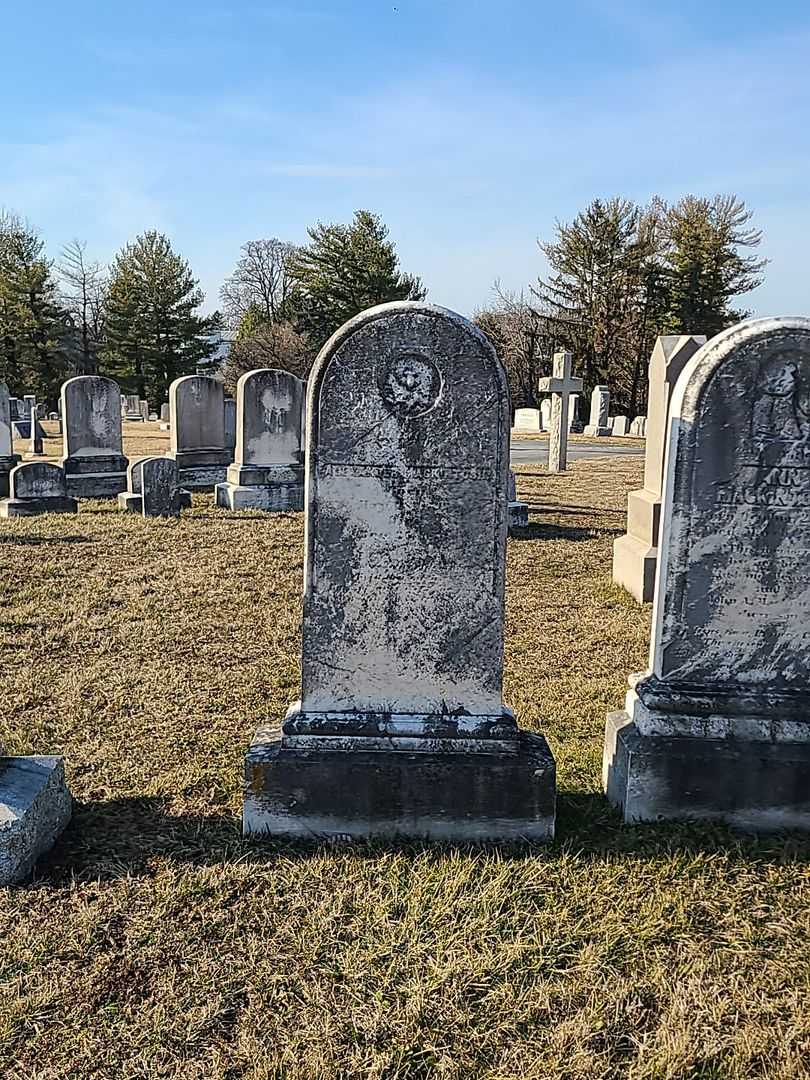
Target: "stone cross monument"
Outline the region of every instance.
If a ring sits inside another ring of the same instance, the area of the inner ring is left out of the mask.
[[[310,375],[306,413],[305,546],[301,699],[289,709],[283,724],[259,728],[246,760],[243,826],[246,834],[356,838],[405,836],[460,841],[552,837],[554,825],[554,761],[543,737],[521,731],[502,698],[504,598],[510,419],[509,392],[504,369],[488,340],[469,321],[445,309],[417,302],[397,302],[370,309],[346,323],[324,346]]]
[[[552,404],[548,468],[549,472],[558,472],[565,471],[567,467],[567,445],[569,429],[569,395],[581,393],[583,385],[583,379],[572,376],[572,354],[568,352],[558,352],[553,357],[553,376],[539,379],[539,390],[552,394]]]
[[[720,819],[747,829],[810,828],[810,562],[810,409],[810,319],[784,318],[744,322],[718,335],[693,355],[676,384],[670,408],[649,671],[632,677],[624,711],[608,715],[603,769],[604,789],[628,821],[679,818]]]

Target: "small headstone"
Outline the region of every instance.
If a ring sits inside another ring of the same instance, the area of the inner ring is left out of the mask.
[[[23,395],[23,418],[27,420],[30,419],[31,408],[36,409],[37,404],[36,395]]]
[[[141,399],[139,402],[139,411],[141,419],[146,423],[149,419],[149,408],[148,401]]]
[[[118,504],[121,509],[132,512],[143,513],[142,465],[146,458],[142,458],[130,463],[127,472],[127,489],[118,495]],[[191,508],[192,502],[191,492],[179,488],[178,497],[179,509]]]
[[[583,379],[572,376],[572,354],[568,352],[558,352],[553,357],[553,375],[539,380],[539,390],[552,393],[552,410],[550,428],[549,455],[548,468],[549,472],[558,472],[565,471],[567,467],[567,448],[569,428],[569,395],[582,390]]]
[[[613,568],[613,581],[626,589],[640,602],[652,601],[657,559],[657,547],[666,438],[666,429],[671,396],[678,378],[686,364],[706,340],[704,336],[659,336],[653,350],[649,366],[648,393],[649,426],[645,417],[643,434],[646,438],[644,488],[630,492],[628,499],[627,533],[614,541]]]
[[[15,454],[13,450],[13,442],[10,403],[8,388],[4,382],[0,382],[0,497],[7,497],[9,493],[9,473],[21,460],[20,455]]]
[[[529,523],[528,512],[528,504],[518,500],[516,488],[516,480],[514,471],[509,469],[508,494],[508,525],[510,530],[527,527]]]
[[[165,456],[147,458],[141,462],[142,511],[143,517],[179,517],[181,506],[181,492],[178,486],[178,473],[176,461]]]
[[[671,404],[649,671],[633,677],[624,712],[609,714],[606,734],[604,780],[608,797],[622,807],[626,821],[678,818],[717,818],[747,829],[810,828],[810,563],[810,408],[810,319],[763,319],[730,328],[703,346],[690,360],[678,381]]]
[[[170,408],[168,403],[161,404],[160,415],[160,421],[165,423],[169,423],[170,417],[169,408]]]
[[[176,379],[170,386],[170,449],[167,456],[176,459],[179,471],[179,481],[182,487],[195,490],[210,490],[217,484],[225,481],[228,466],[232,459],[232,452],[226,445],[224,420],[225,416],[223,384],[210,376],[190,375]]]
[[[602,437],[612,435],[612,429],[609,422],[609,412],[610,398],[608,386],[596,386],[593,391],[591,397],[590,422],[585,426],[584,435]]]
[[[6,757],[0,745],[0,889],[22,881],[31,874],[38,858],[50,849],[71,818],[72,808],[71,797],[65,782],[63,757],[38,755]]]
[[[301,700],[288,711],[281,740],[277,726],[260,729],[247,756],[243,826],[246,834],[294,836],[427,837],[450,841],[551,837],[554,818],[554,763],[543,737],[521,732],[502,700],[504,594],[510,406],[506,374],[489,341],[467,319],[431,305],[405,302],[382,305],[353,318],[323,347],[310,378],[307,417],[307,492]]]
[[[613,418],[612,425],[612,434],[615,436],[626,436],[629,432],[629,418],[626,416],[620,415]]]
[[[217,505],[232,509],[258,509],[270,511],[299,511],[303,509],[304,488],[303,467],[304,454],[303,425],[306,384],[288,372],[275,369],[261,369],[244,374],[237,383],[235,462],[228,467],[226,483],[217,485],[215,494]]]
[[[50,462],[42,461],[31,461],[17,465],[11,470],[9,480],[9,497],[0,501],[0,516],[5,518],[35,515],[45,513],[64,512],[75,513],[77,509],[77,501],[67,495],[65,473],[61,467]]]
[[[570,395],[569,428],[569,433],[574,433],[581,434],[584,426],[579,417],[579,412],[580,394],[576,393]]]
[[[150,422],[157,422],[158,420],[158,414],[154,412],[151,412],[148,418]]]
[[[63,457],[61,461],[66,473],[68,493],[78,498],[101,498],[117,496],[126,486],[127,459],[122,451],[122,424],[119,406],[120,392],[116,382],[100,376],[79,376],[64,382],[61,393],[63,424]]]
[[[224,410],[225,444],[232,453],[235,449],[237,435],[236,437],[237,418],[236,420],[237,406],[236,402],[233,398],[227,397],[224,400]]]
[[[550,429],[551,424],[552,402],[550,397],[542,399],[540,406],[540,417],[541,429],[547,433]]]
[[[30,434],[29,449],[24,456],[28,460],[44,457],[44,433],[38,418],[36,406],[32,406],[30,411],[29,428]]]
[[[630,425],[629,434],[634,437],[643,438],[645,434],[646,424],[646,416],[639,415],[634,418]]]
[[[538,433],[542,430],[539,410],[534,408],[515,409],[513,430],[517,433],[521,432],[534,433]]]
[[[24,408],[22,400],[13,396],[9,398],[9,406],[11,422],[22,421],[25,419],[23,409]]]
[[[123,418],[130,422],[137,421],[141,421],[143,418],[140,405],[140,397],[136,394],[130,394],[125,396],[125,406]]]

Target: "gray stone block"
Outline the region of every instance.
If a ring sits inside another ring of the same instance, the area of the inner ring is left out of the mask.
[[[469,739],[462,748],[454,749],[454,740],[444,740],[447,750],[411,751],[404,749],[367,749],[369,738],[333,739],[340,747],[330,751],[326,737],[314,748],[283,746],[280,728],[260,728],[246,757],[243,821],[243,834],[295,838],[389,839],[404,838],[459,842],[553,839],[555,816],[555,762],[543,736],[520,732],[514,752],[471,752]]]
[[[0,887],[24,880],[32,871],[38,857],[50,849],[70,820],[72,809],[71,796],[65,784],[63,758],[53,756],[27,756],[21,757],[0,758]]]

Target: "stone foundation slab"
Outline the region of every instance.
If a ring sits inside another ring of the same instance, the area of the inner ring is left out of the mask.
[[[7,518],[34,516],[47,513],[75,513],[79,510],[76,498],[56,496],[53,497],[27,498],[8,498],[0,501],[0,517]]]
[[[301,512],[304,507],[304,484],[242,485],[227,483],[220,483],[215,486],[215,502],[217,506],[233,510],[259,510],[271,512]]]
[[[38,857],[50,849],[70,820],[72,809],[71,796],[65,784],[63,758],[53,756],[28,756],[24,757],[0,757],[0,887],[24,880],[32,871]]]

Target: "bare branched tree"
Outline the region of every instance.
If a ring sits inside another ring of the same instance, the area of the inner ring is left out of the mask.
[[[57,268],[60,281],[60,298],[71,318],[77,339],[77,354],[74,366],[77,374],[95,374],[98,368],[98,353],[104,341],[104,314],[107,286],[106,275],[99,263],[87,259],[85,242],[74,239],[62,249],[60,262]]]
[[[220,291],[226,324],[231,330],[236,330],[243,318],[251,308],[257,309],[263,321],[274,323],[289,317],[289,308],[293,287],[293,283],[289,270],[291,257],[296,250],[294,245],[273,238],[250,241],[241,247],[242,252],[233,274],[225,281]]]
[[[512,403],[515,408],[536,406],[539,402],[538,380],[551,373],[552,359],[556,344],[554,327],[540,304],[533,304],[528,301],[524,292],[516,293],[503,289],[497,280],[493,288],[494,300],[490,306],[477,312],[475,316],[475,323],[492,341],[506,369],[509,380]]]

